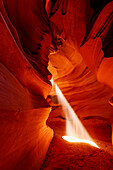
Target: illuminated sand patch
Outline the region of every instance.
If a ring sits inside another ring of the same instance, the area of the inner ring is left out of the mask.
[[[85,143],[95,147],[100,148],[92,141],[91,141],[84,139],[80,139],[75,137],[67,136],[62,136],[63,139],[69,142],[74,142],[75,143],[76,142],[81,143]]]
[[[80,121],[75,112],[66,99],[57,85],[58,84],[55,84],[55,88],[59,103],[61,103],[62,107],[66,109],[63,109],[66,117],[66,136],[63,136],[62,138],[70,142],[78,142],[89,143],[89,144],[98,148],[99,148],[93,141],[93,140],[90,136],[85,128]],[[53,85],[54,83],[53,78],[51,81]]]

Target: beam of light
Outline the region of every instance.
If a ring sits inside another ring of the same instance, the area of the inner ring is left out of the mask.
[[[78,142],[89,143],[89,144],[98,148],[99,148],[93,141],[93,140],[88,133],[82,124],[74,111],[64,96],[59,88],[55,82],[55,88],[59,103],[61,103],[62,106],[65,114],[66,116],[66,136],[61,137],[63,138],[63,139],[68,141],[71,142]],[[51,80],[52,84],[54,83],[53,79]]]

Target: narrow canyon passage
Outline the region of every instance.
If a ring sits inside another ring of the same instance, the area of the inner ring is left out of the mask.
[[[46,170],[65,169],[86,170],[93,169],[106,170],[113,169],[113,0],[0,0],[0,170],[33,170],[48,169]],[[75,142],[68,142],[71,141],[76,140]]]

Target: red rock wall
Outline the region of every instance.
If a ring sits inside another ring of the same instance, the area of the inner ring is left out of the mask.
[[[3,4],[2,9],[5,8],[7,14],[11,22],[17,31],[22,47],[26,54],[26,57],[36,70],[42,75],[43,79],[48,82],[48,79],[50,79],[51,75],[48,71],[47,68],[48,62],[48,58],[49,48],[51,40],[51,32],[49,22],[49,20],[46,13],[43,2],[39,0],[38,1],[34,0],[30,0],[22,1],[24,0],[19,1],[11,0],[12,1],[7,0],[3,0]],[[9,24],[9,25],[12,29],[11,24]],[[11,31],[14,33],[14,30]],[[5,13],[3,9],[2,11]]]
[[[27,55],[22,48],[18,35],[14,28],[11,24],[7,17],[5,12],[5,20],[4,17],[4,10],[2,7],[3,11],[2,15],[0,12],[0,149],[1,147],[0,156],[0,169],[33,169],[40,169],[41,166],[45,158],[48,148],[53,136],[53,130],[46,126],[46,121],[48,117],[51,110],[50,106],[48,104],[45,99],[51,89],[51,85],[48,80],[44,81],[45,79],[42,74],[39,73],[38,70],[35,70],[28,60]],[[13,39],[16,37],[18,39]],[[10,31],[11,28],[12,34]]]
[[[113,20],[112,11],[113,13],[113,2],[111,2],[106,5],[102,4],[102,5],[98,12],[93,10],[90,6],[90,1],[76,1],[68,1],[67,13],[64,15],[61,14],[61,8],[60,4],[59,7],[55,14],[49,19],[57,26],[60,33],[59,35],[62,43],[61,47],[59,44],[57,51],[49,56],[50,62],[49,69],[51,70],[53,77],[67,99],[76,112],[78,116],[82,119],[88,116],[96,116],[103,117],[110,121],[113,121],[113,109],[108,102],[112,95],[112,89],[104,85],[105,84],[113,88],[112,81],[113,81],[112,76],[112,64],[113,66],[112,58],[106,58],[105,54],[105,44],[109,44],[109,49],[106,53],[107,55],[112,54],[111,46],[110,42],[113,38],[111,32],[111,36],[108,40],[106,37],[110,31],[108,30],[113,30],[112,24]],[[60,29],[60,25],[62,25],[62,30]],[[104,84],[100,84],[98,81],[102,82]]]

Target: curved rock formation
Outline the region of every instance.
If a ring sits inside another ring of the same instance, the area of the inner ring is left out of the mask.
[[[3,16],[0,12],[0,53],[0,111],[0,144],[1,148],[0,157],[0,169],[40,169],[41,166],[45,158],[48,148],[53,136],[53,131],[46,125],[46,121],[52,108],[48,104],[45,99],[49,93],[51,89],[51,85],[48,81],[44,81],[45,79],[38,71],[34,69],[27,59],[27,55],[19,44],[21,44],[17,34],[16,35],[18,42],[18,46],[12,35],[9,28],[10,27],[15,34],[13,27],[9,21],[9,27],[8,26],[5,21]],[[6,20],[7,22],[7,18],[5,14]]]
[[[108,87],[99,83],[98,80],[102,82],[102,78],[104,83],[112,87],[112,82],[110,85],[109,81],[112,81],[112,73],[110,76],[111,70],[109,73],[109,69],[112,68],[112,61],[111,66],[107,71],[107,66],[103,68],[102,72],[102,66],[105,60],[110,60],[111,62],[112,58],[108,59],[105,58],[103,50],[103,44],[101,43],[105,41],[106,34],[112,24],[113,20],[112,14],[113,10],[113,2],[108,3],[101,12],[94,23],[92,28],[86,38],[83,41],[84,35],[82,37],[83,32],[82,29],[84,30],[84,34],[86,34],[87,23],[88,23],[87,19],[89,14],[84,11],[88,8],[91,14],[90,6],[82,2],[74,1],[68,1],[68,9],[72,12],[68,12],[62,17],[63,33],[61,33],[60,37],[62,40],[62,45],[55,54],[51,54],[49,58],[50,58],[50,64],[49,68],[51,71],[54,79],[69,102],[76,112],[79,117],[83,118],[89,116],[87,115],[94,116],[98,116],[103,117],[111,121],[113,120],[112,115],[113,109],[108,102],[112,94],[112,90]],[[69,22],[73,21],[77,18],[79,22],[75,21],[76,27],[72,24],[67,23],[67,30],[69,26],[71,28],[67,37],[63,37],[65,29],[66,17],[69,18],[68,14],[71,15]],[[50,18],[55,25],[58,21],[57,16],[61,15],[60,9],[55,13],[59,13]],[[77,38],[76,34],[79,35],[81,36],[81,42],[79,36]],[[79,6],[75,10],[73,6]],[[78,12],[79,8],[82,13]],[[82,10],[82,6],[83,6],[85,10]],[[106,70],[106,74],[102,73]],[[97,81],[96,75],[98,75],[98,79]],[[86,14],[86,20],[84,17]],[[110,37],[112,41],[113,37]],[[73,9],[74,10],[75,14],[73,13]],[[81,25],[76,25],[80,23]],[[72,31],[76,31],[73,33]]]

